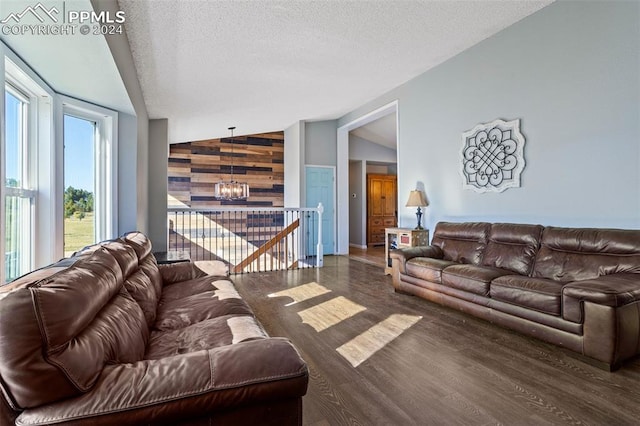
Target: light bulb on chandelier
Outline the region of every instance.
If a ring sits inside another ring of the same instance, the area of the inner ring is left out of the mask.
[[[214,197],[217,199],[226,201],[239,200],[246,200],[249,196],[249,187],[247,183],[242,183],[234,181],[234,171],[233,167],[234,155],[234,139],[233,132],[236,127],[230,127],[228,128],[231,132],[231,165],[230,169],[231,179],[227,182],[223,180],[215,184],[214,191]]]

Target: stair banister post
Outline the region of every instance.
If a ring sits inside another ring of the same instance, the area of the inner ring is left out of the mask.
[[[324,208],[321,202],[317,205],[318,217],[318,240],[316,252],[317,253],[316,264],[317,267],[323,267],[323,255],[322,232],[322,217]]]

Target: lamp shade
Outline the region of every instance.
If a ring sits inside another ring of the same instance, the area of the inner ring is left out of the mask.
[[[427,203],[426,197],[423,191],[419,190],[412,190],[410,194],[409,198],[406,204],[406,207],[423,207],[428,206],[428,201]]]

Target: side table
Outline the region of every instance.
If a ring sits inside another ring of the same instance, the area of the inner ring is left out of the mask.
[[[180,251],[170,250],[172,251],[160,252],[155,252],[154,255],[158,264],[167,264],[183,262],[187,262],[191,261],[189,252],[185,251]]]
[[[386,260],[385,269],[385,274],[390,275],[392,271],[392,265],[390,255],[390,249],[420,246],[424,246],[428,245],[429,233],[428,229],[393,228],[392,228],[385,228],[385,256]]]

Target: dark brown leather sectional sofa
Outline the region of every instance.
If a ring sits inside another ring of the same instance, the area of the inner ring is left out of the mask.
[[[268,337],[227,277],[208,276],[190,263],[157,266],[148,238],[139,233],[130,233],[120,239],[90,247],[75,256],[26,275],[0,289],[0,410],[0,424],[36,425],[51,424],[96,425],[117,425],[302,424],[302,397],[306,392],[308,380],[307,366],[287,339]]]
[[[436,226],[431,245],[392,251],[393,284],[396,291],[408,293],[442,304],[582,354],[586,359],[603,368],[617,369],[623,361],[640,354],[640,230],[592,229],[563,228],[521,224],[453,223],[441,222]]]

